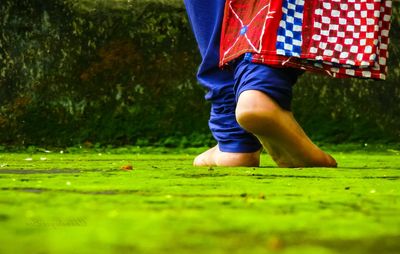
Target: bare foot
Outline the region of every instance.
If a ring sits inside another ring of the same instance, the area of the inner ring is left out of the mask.
[[[329,155],[324,152],[310,140],[295,119],[292,113],[281,108],[275,101],[265,94],[259,91],[253,90],[243,92],[240,96],[236,110],[237,121],[243,128],[257,136],[257,137],[272,157],[279,167],[336,167],[338,163]]]
[[[260,155],[261,151],[250,153],[236,153],[224,152],[220,151],[218,145],[201,154],[196,157],[193,163],[194,166],[215,166],[238,167],[258,167],[260,162]]]

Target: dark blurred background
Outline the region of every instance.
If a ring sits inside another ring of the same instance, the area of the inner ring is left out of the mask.
[[[204,98],[205,91],[196,83],[195,74],[200,58],[191,32],[183,5],[179,0],[1,0],[0,5],[0,146],[72,146],[80,144],[95,145],[126,145],[180,147],[212,145],[213,141],[207,126],[209,107]],[[400,3],[394,1],[388,81],[371,81],[355,79],[334,79],[318,75],[304,74],[296,86],[293,107],[294,113],[306,131],[317,142],[333,144],[346,143],[400,143],[400,30]]]

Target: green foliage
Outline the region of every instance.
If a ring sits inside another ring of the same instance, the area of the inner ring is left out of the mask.
[[[133,142],[137,139],[145,138],[153,142],[163,137],[185,135],[190,135],[193,130],[206,132],[207,106],[201,102],[204,92],[194,81],[194,72],[196,68],[197,58],[196,48],[190,33],[183,7],[165,4],[161,5],[150,1],[119,1],[119,5],[110,6],[108,1],[57,1],[27,0],[18,2],[12,1],[2,1],[0,12],[3,19],[1,30],[2,63],[0,84],[1,108],[0,114],[1,142],[20,143],[75,144],[86,140],[120,144]]]
[[[210,136],[207,129],[208,107],[203,98],[204,92],[194,79],[199,58],[196,44],[191,33],[182,2],[177,0],[131,0],[2,0],[0,6],[0,143],[18,145],[41,144],[67,146],[86,142],[117,145],[128,144],[150,145],[154,144],[183,147],[193,144],[210,144]],[[308,132],[317,140],[334,142],[376,140],[400,141],[400,117],[398,113],[400,104],[399,29],[399,6],[394,7],[389,81],[377,82],[354,80],[337,80],[306,74],[296,87],[294,106],[295,113]]]

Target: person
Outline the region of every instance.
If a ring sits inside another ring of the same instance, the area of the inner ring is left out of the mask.
[[[220,45],[221,29],[224,12],[225,0],[185,0],[184,2],[192,29],[196,38],[202,59],[197,76],[198,80],[207,90],[206,99],[211,101],[211,111],[209,123],[210,130],[217,142],[216,146],[197,156],[192,163],[196,166],[232,166],[255,167],[260,166],[260,155],[263,147],[279,167],[336,167],[337,163],[333,157],[323,151],[312,142],[295,119],[291,111],[292,89],[302,71],[290,68],[278,68],[249,61],[245,56],[236,59],[226,68],[220,68],[219,64],[220,56]]]

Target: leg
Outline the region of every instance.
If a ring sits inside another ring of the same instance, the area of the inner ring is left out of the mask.
[[[218,145],[198,156],[194,161],[194,165],[199,166],[258,166],[261,145],[255,137],[241,128],[235,118],[235,113],[236,103],[233,91],[234,78],[232,70],[222,70],[218,67],[219,55],[220,32],[225,0],[185,0],[185,4],[191,25],[198,43],[202,59],[197,76],[199,81],[208,91],[206,97],[212,104],[211,114],[209,125],[214,137],[217,141]]]
[[[294,70],[286,69],[276,69],[263,65],[243,61],[236,67],[236,88],[238,101],[236,111],[237,120],[242,127],[248,131],[256,135],[264,147],[280,167],[335,167],[336,163],[334,159],[320,149],[309,139],[295,119],[290,111],[291,87],[296,82],[297,76]]]

